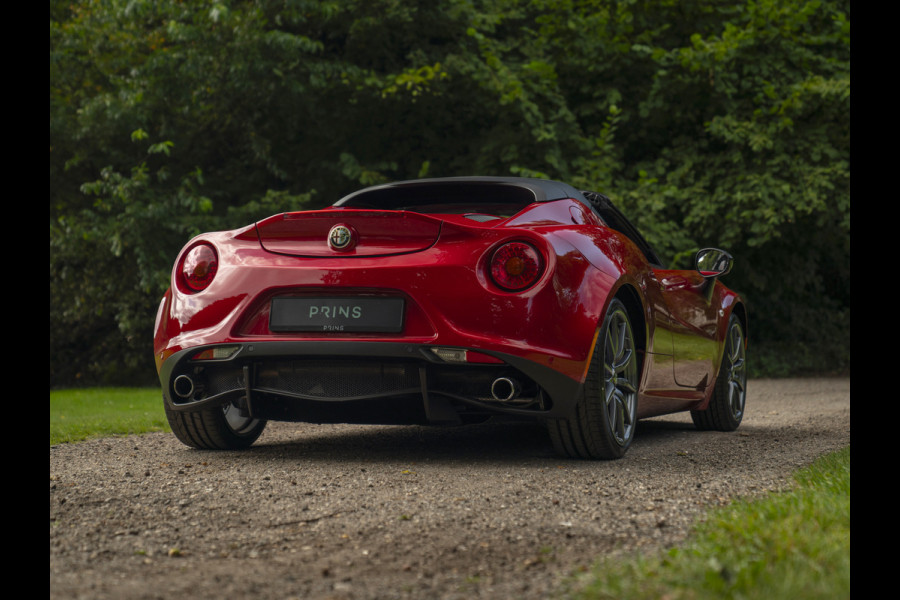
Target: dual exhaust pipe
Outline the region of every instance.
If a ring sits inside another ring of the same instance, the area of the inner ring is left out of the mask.
[[[205,386],[200,382],[195,380],[189,376],[184,374],[177,376],[173,383],[173,389],[175,394],[182,399],[191,399],[197,394],[203,391]]]
[[[515,401],[522,391],[520,385],[517,380],[507,377],[499,377],[492,382],[491,389],[491,395],[493,399],[502,402],[511,402]]]

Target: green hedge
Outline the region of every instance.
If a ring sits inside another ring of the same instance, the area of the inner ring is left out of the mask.
[[[149,349],[156,308],[178,249],[199,231],[237,227],[281,210],[320,207],[363,185],[424,176],[529,175],[556,178],[610,195],[669,260],[680,265],[702,246],[727,247],[738,259],[728,283],[748,297],[757,373],[849,370],[849,30],[849,1],[763,0],[755,2],[446,0],[437,2],[321,1],[184,3],[173,0],[65,0],[50,3],[50,192],[51,384],[152,382],[153,367]]]

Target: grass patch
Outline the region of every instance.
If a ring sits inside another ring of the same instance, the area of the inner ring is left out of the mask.
[[[690,600],[716,598],[765,599],[778,598],[827,599],[850,598],[850,447],[820,459],[796,475],[797,485],[793,490],[755,501],[737,501],[727,507],[712,511],[684,546],[652,558],[639,557],[624,563],[610,560],[600,564],[590,576],[589,583],[574,596],[579,599],[608,598]]]
[[[161,391],[157,388],[88,388],[82,389],[50,390],[50,445],[66,442],[73,442],[91,438],[170,430],[163,408]]]

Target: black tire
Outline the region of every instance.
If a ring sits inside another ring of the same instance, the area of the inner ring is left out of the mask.
[[[261,419],[252,419],[240,415],[238,408],[232,404],[209,407],[194,411],[173,411],[164,401],[165,413],[173,432],[180,441],[189,446],[199,449],[226,450],[245,449],[258,439],[266,425],[266,421]]]
[[[706,410],[691,411],[691,417],[696,427],[701,430],[733,431],[737,429],[742,420],[745,408],[747,384],[746,377],[746,340],[740,320],[732,315],[729,322],[721,365],[710,402]]]
[[[603,459],[620,459],[627,451],[633,439],[636,423],[639,371],[633,331],[626,308],[620,300],[614,298],[608,309],[594,351],[585,384],[584,396],[576,407],[575,416],[569,419],[548,421],[548,429],[556,451],[562,455],[574,458]]]

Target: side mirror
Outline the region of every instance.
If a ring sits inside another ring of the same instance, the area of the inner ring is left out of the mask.
[[[731,270],[734,260],[732,256],[723,250],[715,248],[706,248],[700,250],[695,257],[695,268],[704,278],[713,278],[725,275]]]

